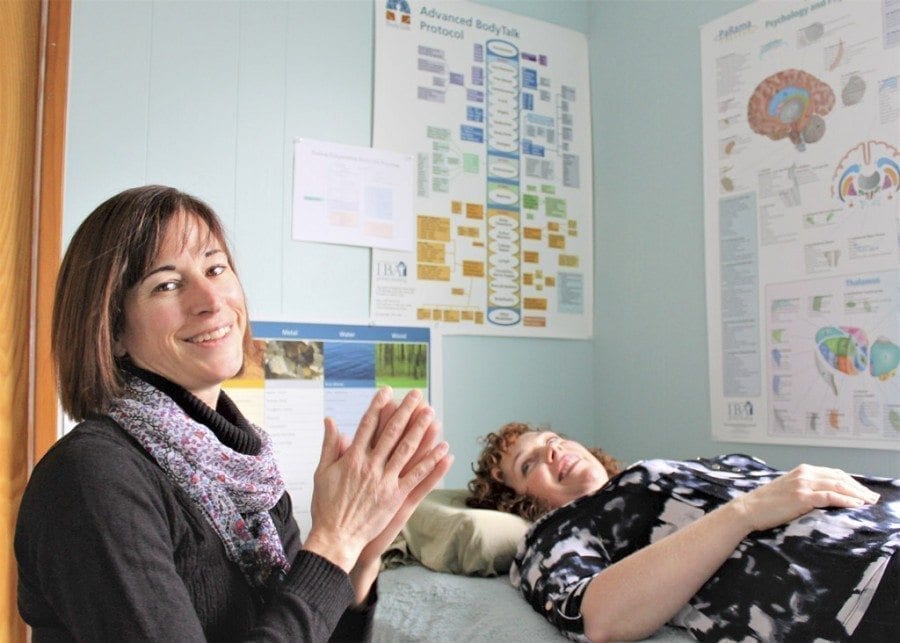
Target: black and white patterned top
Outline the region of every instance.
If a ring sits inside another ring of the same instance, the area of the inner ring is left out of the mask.
[[[882,497],[877,504],[857,509],[817,509],[783,526],[750,534],[669,624],[687,629],[697,640],[839,641],[855,630],[876,589],[892,553],[900,547],[900,480],[855,476]],[[657,541],[739,495],[771,481],[782,473],[747,455],[732,455],[688,461],[648,460],[631,465],[600,490],[542,516],[529,530],[510,569],[510,579],[534,608],[571,639],[585,641],[580,603],[590,580],[602,570],[631,553]]]

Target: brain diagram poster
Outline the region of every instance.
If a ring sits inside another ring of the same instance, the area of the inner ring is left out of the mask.
[[[801,2],[757,2],[702,27],[704,175],[711,408],[714,438],[737,441],[842,446],[900,450],[900,200],[900,3],[896,0],[817,0]]]
[[[435,325],[445,333],[585,338],[592,333],[592,178],[588,55],[586,35],[546,23],[464,1],[375,0],[376,41],[373,146],[416,156],[415,217],[415,251],[372,250],[371,317],[377,323]]]

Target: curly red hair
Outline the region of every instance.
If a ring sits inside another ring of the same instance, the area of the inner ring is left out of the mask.
[[[535,497],[525,494],[520,494],[495,477],[495,473],[499,470],[501,458],[515,443],[522,434],[532,431],[549,430],[545,428],[538,428],[522,422],[510,422],[501,427],[498,431],[489,433],[480,440],[484,445],[476,464],[472,466],[475,477],[468,484],[469,496],[465,502],[469,507],[493,509],[515,514],[531,521],[535,520],[550,509]],[[587,449],[602,465],[610,477],[620,473],[621,464],[613,457],[599,448],[592,447]]]

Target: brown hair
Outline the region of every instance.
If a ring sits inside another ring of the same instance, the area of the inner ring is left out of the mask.
[[[103,412],[111,400],[121,395],[123,382],[114,355],[114,343],[124,326],[124,302],[127,292],[141,279],[156,257],[170,223],[180,214],[188,214],[204,223],[210,236],[219,241],[232,268],[234,264],[221,221],[212,209],[201,200],[170,187],[151,185],[126,190],[101,203],[80,225],[71,240],[61,266],[55,294],[52,327],[52,349],[57,368],[60,399],[64,410],[78,422],[90,414]],[[253,349],[249,322],[244,337],[244,353]]]
[[[510,422],[501,427],[498,431],[489,433],[481,439],[484,446],[477,463],[472,467],[476,477],[468,483],[469,496],[466,501],[467,506],[478,508],[494,509],[518,515],[528,520],[535,520],[550,509],[538,499],[526,494],[520,494],[494,477],[494,471],[499,468],[502,456],[512,447],[521,435],[527,432],[543,430],[521,422]],[[621,470],[620,462],[600,449],[595,447],[587,449],[602,465],[611,478]]]

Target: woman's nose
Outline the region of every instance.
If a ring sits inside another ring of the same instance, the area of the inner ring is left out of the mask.
[[[207,279],[199,279],[194,281],[191,287],[191,311],[195,314],[201,314],[218,310],[221,304],[221,297],[215,284],[211,281]]]

